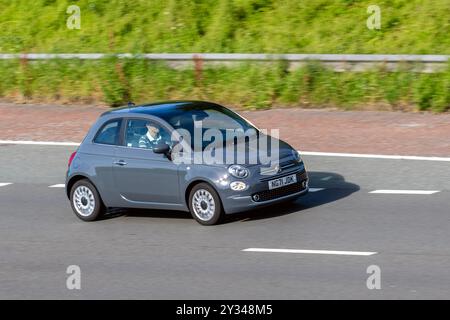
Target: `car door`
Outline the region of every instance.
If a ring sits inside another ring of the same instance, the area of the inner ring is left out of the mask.
[[[120,139],[123,123],[122,118],[115,118],[104,121],[96,132],[92,140],[83,142],[78,150],[81,159],[79,167],[75,167],[80,173],[87,174],[89,178],[94,184],[100,193],[105,204],[112,206],[120,205],[120,200],[115,189],[112,168],[117,146],[121,143]]]
[[[113,165],[113,172],[116,188],[119,192],[121,197],[130,206],[147,206],[158,207],[158,205],[172,205],[180,203],[178,175],[178,166],[162,154],[157,154],[153,152],[153,145],[141,145],[142,141],[148,141],[147,134],[148,132],[147,125],[153,125],[159,129],[160,138],[157,143],[166,142],[170,143],[170,139],[166,141],[170,135],[167,128],[163,127],[160,123],[154,120],[129,118],[126,122],[124,130],[124,141],[123,145],[117,148]]]

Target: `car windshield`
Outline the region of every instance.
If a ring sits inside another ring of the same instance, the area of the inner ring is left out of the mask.
[[[173,109],[168,112],[159,114],[159,116],[169,123],[175,130],[182,129],[187,130],[191,137],[191,144],[193,147],[194,134],[202,133],[202,137],[208,129],[216,129],[222,133],[223,141],[229,140],[234,137],[233,133],[239,132],[244,133],[247,135],[256,133],[257,129],[246,120],[227,108],[216,105],[214,106],[179,106]],[[212,141],[204,141],[202,142],[203,148]]]

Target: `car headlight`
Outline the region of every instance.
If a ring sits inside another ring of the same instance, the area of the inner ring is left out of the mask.
[[[250,172],[249,171],[248,169],[240,165],[232,165],[228,168],[228,172],[233,176],[237,178],[241,178],[242,179],[248,177]]]
[[[302,159],[299,152],[298,151],[293,149],[292,152],[295,162],[300,163],[302,162]]]

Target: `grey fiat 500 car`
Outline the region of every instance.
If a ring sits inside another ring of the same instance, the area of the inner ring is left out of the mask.
[[[81,220],[90,221],[98,219],[110,208],[139,208],[189,211],[200,224],[211,225],[218,223],[224,215],[295,199],[308,192],[308,178],[303,161],[298,152],[285,142],[265,134],[232,110],[213,103],[197,101],[175,101],[120,108],[106,112],[93,125],[77,150],[70,157],[66,180],[66,192],[74,212]],[[228,155],[230,148],[237,151],[223,163],[219,161],[197,161],[199,153],[211,152],[211,146],[215,144],[215,155]],[[268,164],[259,160],[240,162],[239,156],[243,154],[247,157],[271,149],[268,153],[277,155],[277,159]],[[250,138],[240,140],[235,136],[228,138],[228,132],[250,132]],[[261,142],[268,137],[271,142],[266,144]],[[202,140],[192,139],[200,133]],[[208,131],[217,134],[213,140]]]

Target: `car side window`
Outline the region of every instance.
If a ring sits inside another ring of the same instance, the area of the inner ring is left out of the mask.
[[[108,122],[102,126],[102,127],[98,132],[94,140],[94,142],[100,144],[113,145],[117,145],[119,144],[119,140],[120,130],[121,120],[119,119],[120,120],[115,120]]]
[[[170,133],[158,123],[154,121],[141,119],[130,119],[127,123],[125,133],[125,146],[139,148],[148,149],[152,150],[155,146],[161,143],[165,143],[171,146],[172,145],[171,140]]]

